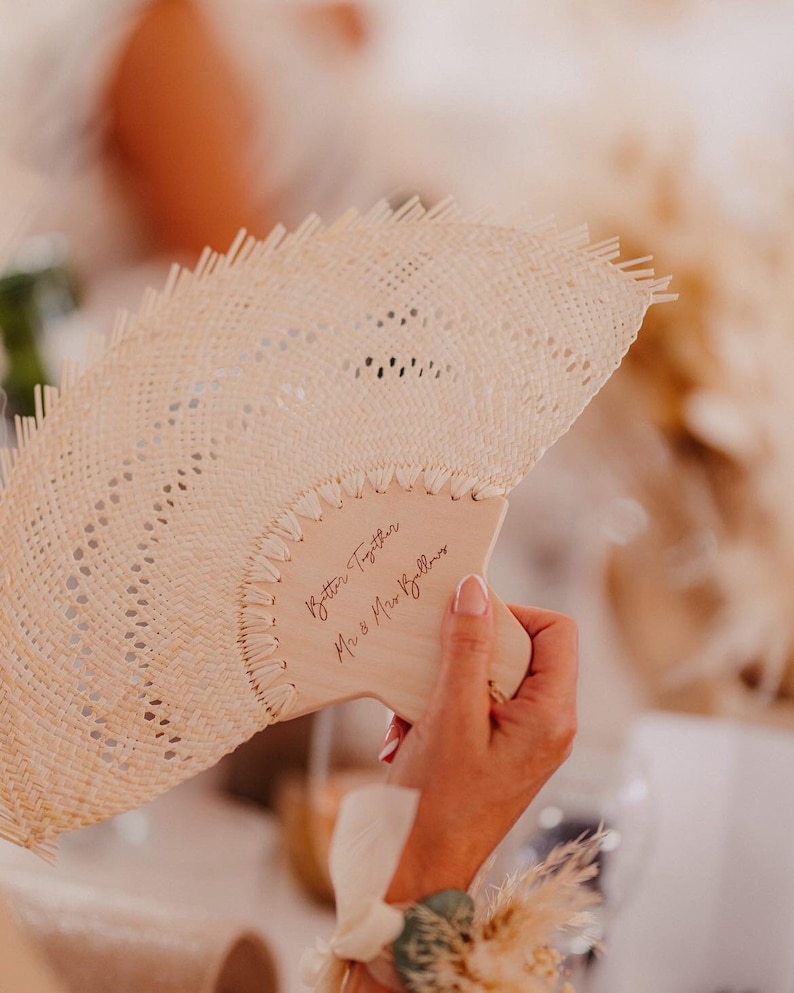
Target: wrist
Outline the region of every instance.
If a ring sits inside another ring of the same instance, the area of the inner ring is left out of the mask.
[[[443,890],[468,890],[486,857],[480,857],[451,842],[436,838],[428,843],[409,839],[386,895],[387,902],[395,904],[415,903]]]

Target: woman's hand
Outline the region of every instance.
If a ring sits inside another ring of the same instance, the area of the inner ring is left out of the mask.
[[[442,664],[439,680],[425,714],[413,728],[396,717],[388,731],[382,757],[392,763],[389,782],[422,790],[415,824],[387,897],[392,902],[410,902],[446,888],[467,889],[478,870],[549,778],[570,754],[576,729],[577,630],[573,620],[561,614],[525,607],[510,607],[531,638],[533,647],[531,666],[514,699],[496,704],[489,695],[489,671],[494,639],[493,620],[485,583],[475,575],[462,581],[442,623]]]

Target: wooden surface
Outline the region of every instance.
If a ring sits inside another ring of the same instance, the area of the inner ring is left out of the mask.
[[[331,703],[362,696],[373,696],[410,721],[415,721],[423,711],[436,680],[440,657],[439,633],[442,616],[461,578],[471,573],[486,574],[488,559],[508,505],[504,498],[476,501],[469,496],[453,501],[447,489],[433,496],[420,487],[407,492],[394,482],[384,494],[367,485],[361,498],[347,498],[341,508],[324,507],[322,521],[302,520],[303,542],[289,542],[290,561],[279,564],[281,580],[271,586],[275,596],[273,633],[278,640],[276,654],[286,662],[285,678],[299,689],[298,701],[289,716],[296,717]],[[511,697],[528,669],[531,648],[528,636],[501,600],[491,593],[498,640],[493,660],[492,679],[503,693]]]

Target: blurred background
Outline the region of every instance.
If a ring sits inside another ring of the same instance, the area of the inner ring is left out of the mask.
[[[542,854],[549,842],[606,820],[614,830],[604,869],[606,959],[571,948],[582,989],[786,991],[794,988],[794,959],[785,936],[794,922],[791,833],[794,678],[794,4],[789,0],[489,0],[318,3],[259,0],[0,0],[0,374],[9,415],[28,412],[34,382],[58,382],[61,361],[82,358],[91,333],[108,333],[118,307],[135,309],[146,286],[162,286],[171,261],[192,265],[205,245],[225,251],[241,226],[262,237],[279,221],[292,228],[313,210],[327,220],[385,197],[396,205],[417,194],[427,206],[450,194],[467,210],[487,206],[506,224],[519,209],[570,227],[587,221],[594,241],[619,234],[625,258],[653,256],[657,275],[672,273],[679,301],[653,309],[622,367],[575,425],[516,490],[489,577],[502,598],[571,612],[582,628],[581,735],[573,758],[509,839],[501,858],[511,866]],[[298,876],[275,887],[290,924],[288,935],[262,892],[236,889],[229,881],[263,871],[256,841],[224,875],[229,907],[256,919],[282,955],[283,986],[296,988],[294,942],[326,918],[304,893],[329,898],[322,857],[340,791],[372,772],[385,715],[363,705],[267,730],[214,771],[213,789],[263,805],[262,822],[238,820],[255,808],[223,807],[246,838],[272,831],[268,877],[286,848]],[[158,831],[198,803],[195,790],[181,808],[173,800],[73,846],[73,868],[131,890],[156,855]],[[182,872],[170,895],[201,902]],[[202,822],[223,833],[217,804]]]

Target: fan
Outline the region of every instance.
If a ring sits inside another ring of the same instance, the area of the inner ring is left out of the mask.
[[[46,854],[61,834],[140,804],[213,763],[259,728],[359,695],[376,696],[411,721],[419,716],[436,677],[439,618],[460,576],[483,569],[506,507],[504,496],[573,420],[620,362],[650,304],[668,298],[652,271],[615,263],[616,241],[589,246],[585,229],[561,235],[552,226],[502,228],[462,216],[449,203],[429,212],[412,202],[396,213],[381,205],[364,217],[350,214],[326,229],[312,218],[291,236],[278,229],[263,243],[242,236],[226,257],[205,254],[194,274],[175,269],[163,294],[149,295],[138,317],[121,320],[106,348],[82,373],[67,369],[61,389],[39,389],[35,418],[17,420],[18,450],[2,453],[0,604],[2,687],[0,702],[0,835]],[[493,693],[511,696],[528,669],[529,641],[504,604],[494,602],[500,648],[493,667]]]

